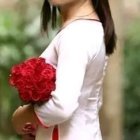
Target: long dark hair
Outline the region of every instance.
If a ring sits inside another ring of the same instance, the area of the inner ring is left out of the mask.
[[[92,0],[92,2],[93,6],[101,21],[104,29],[105,36],[104,36],[106,48],[106,54],[109,55],[113,53],[116,46],[116,37],[114,24],[111,12],[110,7],[108,0]],[[48,27],[48,23],[51,22],[52,28],[55,28],[57,23],[57,8],[49,4],[48,0],[44,0],[44,2],[41,13],[41,22],[42,29],[43,31],[47,31]]]

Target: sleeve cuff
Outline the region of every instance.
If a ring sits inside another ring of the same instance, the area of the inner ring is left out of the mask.
[[[35,110],[35,106],[34,108],[34,112],[36,117],[39,124],[40,125],[45,128],[49,128],[49,126],[48,126],[42,122],[37,113]]]

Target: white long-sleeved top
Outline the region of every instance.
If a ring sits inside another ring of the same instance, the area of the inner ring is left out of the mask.
[[[102,140],[100,129],[99,119],[98,112],[101,106],[102,102],[102,85],[108,58],[105,53],[104,34],[103,28],[101,22],[96,21],[92,20],[76,20],[68,25],[58,33],[47,48],[43,52],[40,56],[45,58],[46,62],[52,64],[56,69],[56,87],[55,91],[52,91],[52,98],[47,102],[40,106],[36,105],[34,107],[35,112],[39,119],[44,125],[48,126],[48,128],[44,128],[41,124],[38,128],[36,135],[36,140],[52,140],[52,132],[55,125],[58,125],[59,133],[59,140]]]

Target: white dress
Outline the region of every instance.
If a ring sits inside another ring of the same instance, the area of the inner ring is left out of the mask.
[[[54,126],[58,125],[58,140],[98,140],[102,140],[98,113],[100,108],[102,104],[102,85],[106,67],[108,57],[106,55],[105,50],[104,37],[104,33],[103,28],[101,22],[92,20],[76,20],[68,25],[57,34],[50,44],[44,51],[40,56],[45,58],[47,62],[55,66],[57,71],[56,72],[56,89],[52,93],[52,98],[47,102],[40,106],[36,105],[34,106],[35,112],[42,125],[38,127],[35,140],[57,140],[52,138]],[[46,125],[49,128],[45,128]]]

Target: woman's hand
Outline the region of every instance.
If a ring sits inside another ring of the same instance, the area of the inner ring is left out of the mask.
[[[39,126],[38,125],[38,121],[34,111],[34,109],[32,105],[28,104],[28,105],[21,106],[17,108],[15,112],[13,114],[12,119],[12,123],[15,130],[18,134],[24,135],[25,133],[23,130],[23,129],[26,124],[26,123],[30,123],[35,127]]]
[[[23,132],[25,132],[25,135],[22,135],[22,140],[35,140],[36,130],[36,128],[30,123],[26,123],[23,129]]]

